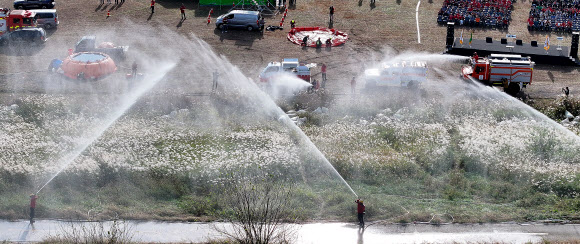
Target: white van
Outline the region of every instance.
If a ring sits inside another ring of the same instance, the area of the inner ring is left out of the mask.
[[[46,29],[56,28],[59,24],[58,17],[56,10],[57,9],[32,9],[34,10],[28,10],[36,13],[37,23],[38,26],[43,28]]]
[[[246,29],[249,31],[259,30],[262,29],[264,24],[263,21],[259,21],[262,17],[259,11],[237,10],[233,10],[228,13],[220,16],[216,19],[216,28],[221,29],[223,24],[223,19],[228,17],[228,28],[239,28]]]

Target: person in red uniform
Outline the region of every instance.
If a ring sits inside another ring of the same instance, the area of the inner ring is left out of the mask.
[[[364,223],[365,205],[363,204],[363,200],[358,199],[354,202],[357,203],[357,211],[359,223],[360,227],[364,227]]]
[[[476,53],[478,52],[474,52],[473,57],[473,62],[476,63],[477,63],[477,62],[479,58],[478,54]]]
[[[39,197],[34,194],[31,194],[30,197],[30,222],[31,224],[34,223],[35,210],[36,204],[36,199]]]
[[[154,10],[155,0],[151,0],[150,8],[151,10],[151,14],[155,13],[154,12]]]
[[[185,12],[185,7],[183,3],[182,4],[180,8],[179,8],[181,12],[181,20],[185,20],[186,19]]]

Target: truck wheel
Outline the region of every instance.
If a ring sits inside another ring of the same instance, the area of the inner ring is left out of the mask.
[[[8,40],[6,39],[1,39],[0,41],[0,45],[5,46],[9,45],[8,44]]]
[[[52,29],[52,25],[49,23],[48,23],[44,25],[44,29],[49,30],[47,29]]]
[[[44,5],[43,4],[42,9],[47,9],[47,7],[48,6]]]
[[[413,81],[410,81],[407,85],[408,88],[412,90],[418,89],[417,88],[418,85],[417,82]]]
[[[514,82],[513,82],[509,84],[509,85],[505,91],[510,95],[515,97],[520,92],[520,88],[518,83]]]
[[[19,9],[23,9],[23,7],[24,6],[20,5],[15,8]]]
[[[253,31],[254,30],[253,26],[249,25],[251,26],[247,26],[247,30],[249,31]]]

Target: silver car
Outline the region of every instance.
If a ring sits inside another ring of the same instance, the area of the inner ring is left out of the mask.
[[[228,18],[228,28],[241,28],[250,31],[258,30],[262,29],[264,24],[263,21],[259,21],[262,17],[259,11],[238,10],[233,10],[228,13],[218,17],[216,23],[216,28],[221,29],[224,23],[223,20],[224,18]]]
[[[37,13],[36,14],[37,21],[37,25],[46,29],[56,28],[59,24],[58,17],[56,10],[57,9],[34,9],[29,11]]]

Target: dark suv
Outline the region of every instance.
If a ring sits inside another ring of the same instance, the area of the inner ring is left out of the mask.
[[[54,0],[15,0],[14,3],[14,8],[17,9],[38,9],[42,8],[43,9],[50,8],[54,8],[55,4]]]
[[[47,39],[45,30],[43,28],[39,28],[35,27],[36,28],[24,28],[18,29],[14,31],[6,33],[0,37],[0,44],[5,45],[13,44],[15,45],[20,44],[24,44],[24,45],[28,44],[33,43],[40,45],[45,43]]]

